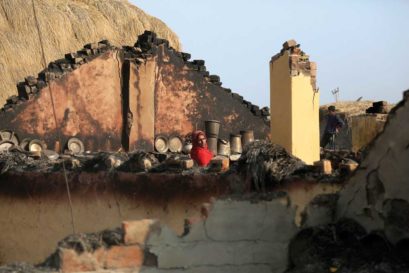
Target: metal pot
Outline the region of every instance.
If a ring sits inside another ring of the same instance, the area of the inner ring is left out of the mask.
[[[242,152],[242,148],[241,135],[239,134],[231,134],[230,137],[230,146],[231,154],[241,154]]]
[[[223,140],[224,139],[219,139],[218,142],[218,153],[219,155],[228,156],[230,155],[230,145],[229,141]]]
[[[214,154],[212,155],[217,155],[217,145],[218,139],[213,137],[208,137],[207,139],[208,149]]]
[[[254,134],[253,130],[242,130],[244,131],[240,131],[241,136],[242,144],[243,147],[250,143],[254,141]]]
[[[206,136],[209,138],[217,138],[219,134],[220,125],[220,121],[214,120],[209,120],[205,121],[205,128]]]

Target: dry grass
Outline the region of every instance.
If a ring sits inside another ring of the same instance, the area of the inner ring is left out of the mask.
[[[177,35],[170,30],[162,21],[147,14],[138,8],[132,5],[126,0],[35,0],[37,14],[42,32],[47,62],[62,58],[65,53],[76,51],[87,43],[108,39],[115,45],[134,45],[138,35],[145,30],[155,31],[160,37],[169,40],[171,46],[179,50],[180,44]],[[0,73],[1,77],[0,86],[0,106],[4,103],[6,98],[17,93],[15,85],[29,75],[35,75],[44,68],[41,63],[41,51],[32,8],[31,0],[0,0]]]
[[[358,101],[360,102],[354,101],[343,101],[341,102],[333,103],[320,106],[320,110],[322,111],[326,111],[328,107],[328,106],[333,105],[337,108],[337,112],[345,113],[350,116],[360,115],[365,113],[366,109],[372,106],[373,101]]]

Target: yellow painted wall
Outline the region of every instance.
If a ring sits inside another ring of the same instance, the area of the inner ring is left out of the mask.
[[[271,138],[272,142],[282,145],[287,151],[291,152],[292,144],[292,140],[291,136],[292,132],[291,119],[292,121],[291,104],[291,82],[289,66],[288,54],[286,51],[283,56],[273,62],[270,61],[270,116]]]
[[[310,82],[310,76],[301,74],[298,76],[291,77],[290,73],[288,52],[284,52],[284,54],[274,61],[270,63],[270,88],[271,136],[272,142],[282,145],[287,151],[301,159],[308,164],[312,164],[320,159],[319,112],[319,92],[315,93]]]
[[[292,124],[291,122],[292,130],[292,146],[291,153],[301,159],[308,164],[312,164],[316,161],[320,160],[320,146],[319,123],[319,92],[315,93],[310,82],[310,77],[300,73],[300,76],[291,77],[292,89]]]

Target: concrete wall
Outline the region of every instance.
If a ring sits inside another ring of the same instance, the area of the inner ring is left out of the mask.
[[[409,134],[408,117],[409,119],[408,91],[405,91],[404,100],[397,105],[390,113],[383,132],[371,143],[369,152],[354,175],[349,181],[344,190],[341,192],[337,211],[337,218],[348,217],[356,220],[364,226],[368,231],[379,230],[384,230],[390,242],[395,243],[404,238],[409,238],[409,182],[408,184],[409,170],[408,166],[409,158]]]
[[[312,164],[320,159],[319,136],[319,95],[312,83],[312,73],[315,73],[315,67],[311,70],[309,61],[301,63],[309,69],[302,68],[298,55],[290,54],[290,50],[283,50],[282,53],[274,56],[270,62],[270,76],[271,126],[271,138],[272,142],[282,145],[287,151],[301,159],[308,164]],[[295,66],[294,70],[292,66]]]

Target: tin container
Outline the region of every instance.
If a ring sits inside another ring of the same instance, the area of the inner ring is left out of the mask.
[[[239,134],[231,134],[230,137],[230,146],[231,154],[241,154],[242,152],[242,148],[241,135]]]
[[[230,154],[230,145],[229,141],[221,139],[218,139],[218,145],[217,149],[218,151],[218,155],[229,156]]]
[[[162,153],[166,153],[168,150],[168,141],[167,137],[166,137],[162,135],[158,135],[160,136],[156,136],[154,142],[154,147],[157,152]]]
[[[217,138],[219,134],[220,125],[220,121],[214,120],[209,120],[205,121],[205,128],[206,136],[209,138]]]
[[[218,139],[213,137],[208,137],[207,139],[208,149],[214,154],[212,155],[217,155],[217,147]]]
[[[242,130],[244,131],[240,131],[242,144],[243,147],[249,144],[250,143],[254,142],[254,134],[253,130]]]

